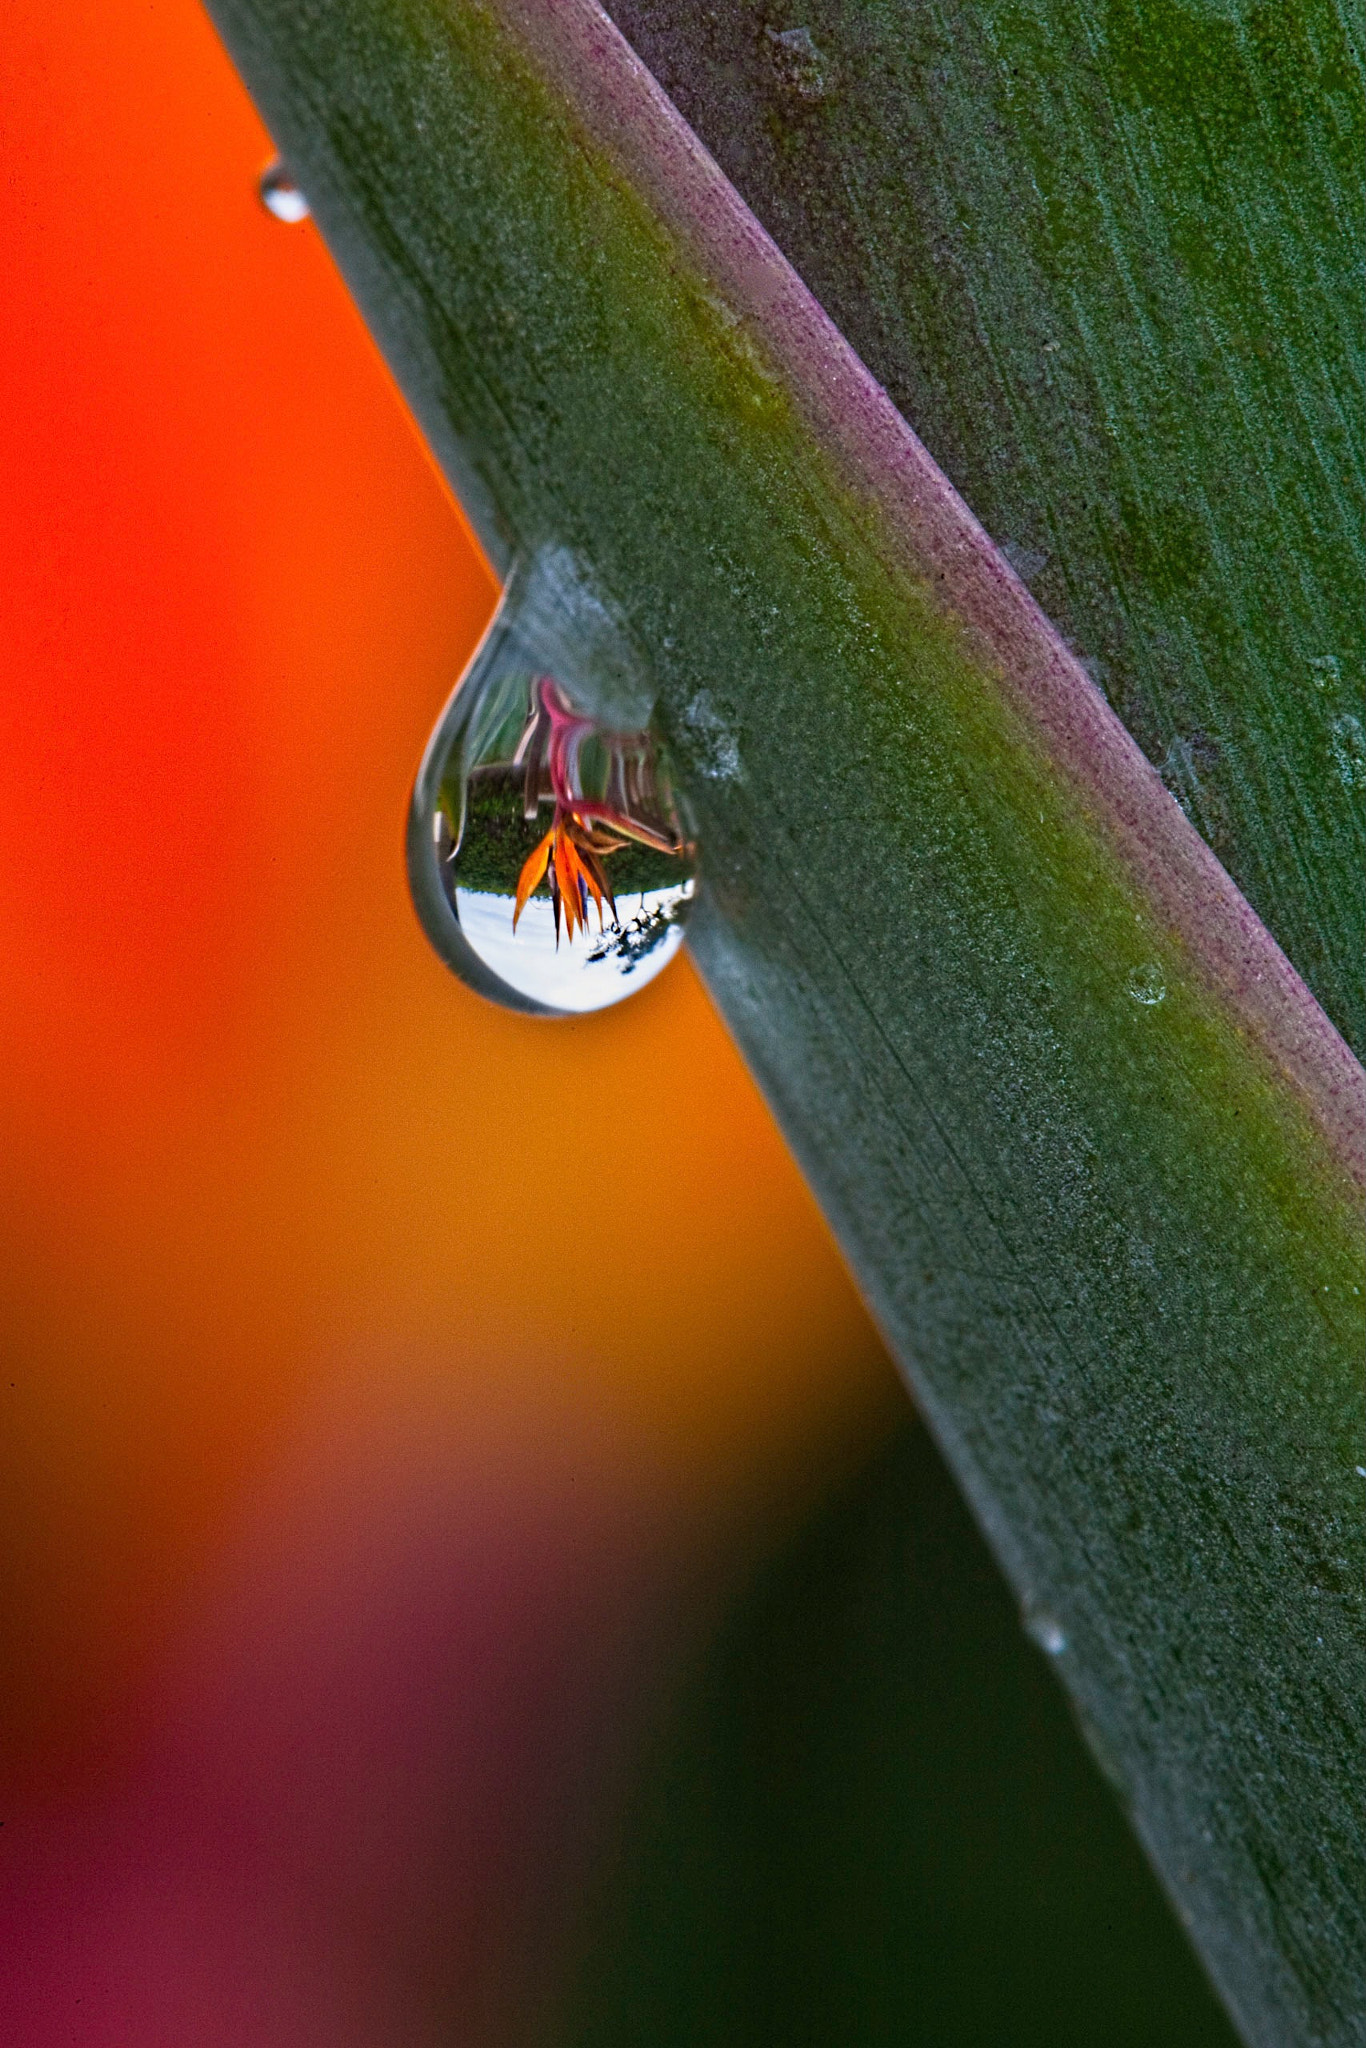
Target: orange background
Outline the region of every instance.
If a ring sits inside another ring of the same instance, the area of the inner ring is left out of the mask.
[[[311,227],[275,223],[254,196],[270,146],[205,19],[190,0],[63,5],[17,0],[6,13],[4,244],[0,910],[5,932],[0,1048],[3,1196],[3,1727],[11,1762],[10,1845],[30,1802],[112,1782],[145,1747],[148,1689],[216,1601],[235,1530],[286,1525],[294,1472],[321,1412],[408,1417],[426,1444],[497,1444],[507,1498],[541,1498],[543,1471],[569,1462],[557,1527],[589,1514],[610,1531],[617,1497],[673,1575],[810,1487],[884,1425],[897,1400],[881,1349],[790,1159],[687,961],[614,1014],[550,1025],[501,1014],[458,986],[428,950],[407,901],[401,848],[406,792],[427,733],[491,610],[494,588]],[[327,1578],[327,1536],[285,1537]],[[366,1422],[341,1463],[365,1469]]]

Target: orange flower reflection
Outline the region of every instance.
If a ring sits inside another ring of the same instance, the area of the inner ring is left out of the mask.
[[[648,744],[638,735],[619,736],[610,749],[611,768],[606,802],[583,794],[579,758],[584,739],[598,730],[593,721],[575,710],[554,678],[541,677],[535,687],[532,712],[515,758],[527,766],[528,808],[535,806],[542,765],[548,777],[555,808],[552,824],[522,866],[517,885],[513,918],[514,932],[531,894],[545,881],[551,897],[558,948],[562,917],[570,942],[578,929],[588,930],[588,901],[596,907],[600,931],[604,930],[603,898],[617,922],[616,900],[601,862],[630,841],[675,856],[687,850],[683,837],[650,826],[637,815],[642,792],[640,768],[648,758]]]

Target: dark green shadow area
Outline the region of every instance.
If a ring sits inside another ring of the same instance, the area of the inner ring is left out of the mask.
[[[585,1959],[567,2041],[574,2048],[893,2048],[1005,2048],[1231,2048],[1235,2039],[1073,1723],[1044,1656],[1027,1638],[998,1572],[922,1426],[912,1420],[773,1559],[724,1623],[639,1803]]]

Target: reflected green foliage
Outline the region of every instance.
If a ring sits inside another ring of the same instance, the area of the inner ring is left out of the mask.
[[[1233,2040],[1100,1776],[1084,1755],[1043,1655],[1026,1640],[998,1574],[924,1431],[909,1419],[897,1438],[783,1550],[727,1620],[642,1798],[598,1914],[566,2040],[577,2048],[1013,2048],[1230,2048]]]
[[[442,808],[453,830],[463,825],[458,880],[466,888],[513,896],[518,874],[546,829],[544,819],[525,817],[523,777],[498,768],[484,768],[473,773],[462,788],[459,774],[449,777],[441,792]],[[544,881],[535,893],[549,895]]]

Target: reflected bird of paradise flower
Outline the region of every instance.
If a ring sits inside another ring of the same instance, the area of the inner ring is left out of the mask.
[[[553,804],[552,823],[523,864],[517,882],[513,914],[514,932],[531,895],[545,881],[553,907],[557,948],[562,926],[571,943],[580,928],[587,936],[590,899],[596,910],[600,932],[605,930],[604,899],[617,925],[617,903],[603,862],[632,843],[666,855],[679,856],[689,849],[656,772],[654,749],[648,734],[604,734],[594,721],[576,710],[553,678],[542,675],[533,686],[530,714],[512,761],[524,771],[525,815],[534,819],[547,799]],[[603,748],[608,759],[603,796],[587,795],[582,756],[589,741]]]

